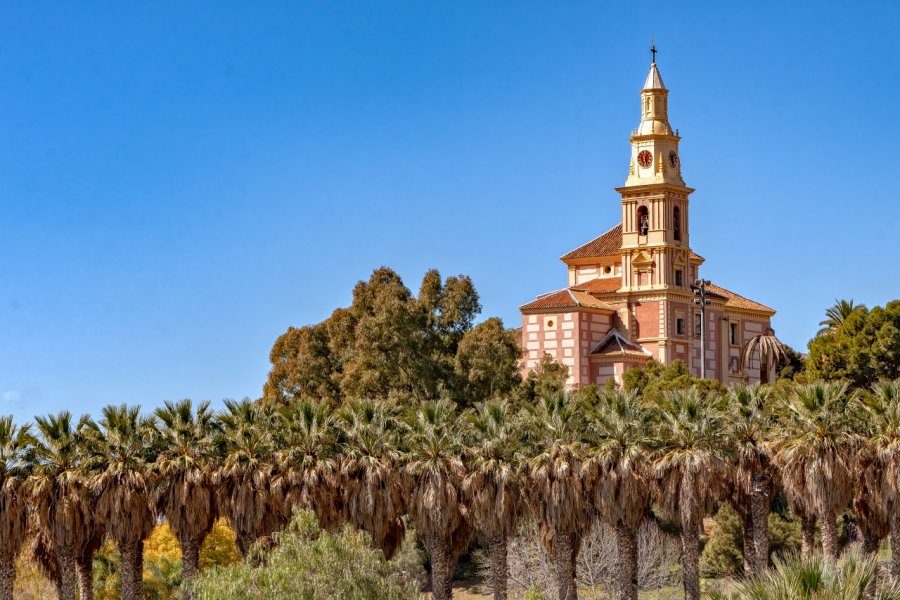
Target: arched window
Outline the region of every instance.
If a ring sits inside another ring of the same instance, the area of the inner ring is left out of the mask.
[[[675,206],[673,210],[673,228],[674,240],[679,241],[681,240],[681,228],[680,207]]]
[[[637,220],[638,231],[640,235],[647,235],[649,230],[649,217],[648,208],[645,206],[640,206],[637,210],[636,216]]]

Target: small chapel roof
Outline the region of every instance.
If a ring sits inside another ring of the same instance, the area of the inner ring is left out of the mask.
[[[597,345],[591,353],[592,356],[613,357],[633,357],[646,359],[652,356],[647,350],[640,345],[631,341],[616,328],[610,330],[607,334]]]
[[[650,70],[644,83],[643,90],[654,90],[659,89],[664,90],[666,89],[655,62],[650,65]]]
[[[615,308],[583,291],[576,289],[567,288],[538,296],[535,300],[519,307],[521,311],[563,308],[573,308],[582,307],[606,310],[614,312]]]

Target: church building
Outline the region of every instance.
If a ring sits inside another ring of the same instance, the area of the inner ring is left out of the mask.
[[[567,287],[541,295],[519,308],[522,314],[523,373],[535,367],[546,354],[569,369],[569,386],[605,383],[611,377],[619,384],[624,371],[652,359],[666,365],[680,359],[693,375],[716,379],[727,385],[775,380],[756,352],[743,362],[742,351],[749,339],[767,332],[775,310],[700,278],[700,267],[705,260],[691,249],[689,196],[693,191],[682,179],[678,132],[668,123],[668,93],[656,64],[654,47],[652,63],[641,93],[641,123],[632,133],[629,173],[623,186],[615,189],[621,196],[622,223],[560,257],[567,269]],[[706,301],[701,319],[700,285]]]

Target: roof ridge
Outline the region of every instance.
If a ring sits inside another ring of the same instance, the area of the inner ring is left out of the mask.
[[[573,249],[566,253],[560,258],[563,260],[574,257],[572,255],[599,241],[606,236],[612,235],[616,236],[616,230],[619,230],[617,237],[621,238],[622,223],[620,222],[601,234],[587,242]],[[616,248],[613,254],[617,254],[621,246],[621,239],[619,239],[618,243],[615,244]]]
[[[749,308],[749,310],[758,310],[769,311],[774,314],[776,311],[770,307],[747,297],[732,291],[724,287],[713,282],[710,282],[710,286],[717,289],[724,293],[719,295],[729,295],[754,305],[760,308]],[[738,308],[743,308],[747,309],[747,307],[735,307]],[[711,292],[716,293],[714,288]],[[728,298],[729,301],[732,298]]]

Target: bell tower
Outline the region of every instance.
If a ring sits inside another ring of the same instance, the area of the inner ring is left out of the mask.
[[[623,187],[615,189],[621,194],[622,216],[622,288],[627,291],[673,289],[690,290],[690,255],[688,217],[688,197],[693,190],[687,187],[682,179],[679,149],[680,136],[671,127],[668,120],[668,90],[664,84],[655,60],[657,51],[655,45],[651,45],[652,62],[641,92],[641,122],[630,136],[631,156],[628,176]]]

